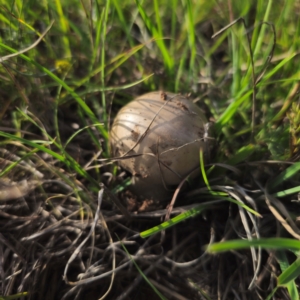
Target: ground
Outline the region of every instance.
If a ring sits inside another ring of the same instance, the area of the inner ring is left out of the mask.
[[[300,6],[298,1],[240,1],[236,0],[204,1],[80,1],[70,0],[62,1],[4,0],[0,7],[0,282],[0,299],[262,299],[299,299],[299,168],[299,86]],[[200,176],[187,182],[173,191],[165,202],[142,198],[130,190],[132,174],[121,168],[111,155],[109,144],[109,130],[118,110],[139,95],[156,90],[183,94],[198,105],[212,125],[215,142],[209,160],[199,162]]]

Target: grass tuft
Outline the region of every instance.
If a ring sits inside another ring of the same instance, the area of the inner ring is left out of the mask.
[[[63,1],[3,0],[0,5],[0,259],[0,299],[157,299],[299,299],[299,177],[300,113],[298,93],[299,87],[299,59],[300,31],[299,4],[295,1],[193,1],[189,0],[151,1]],[[200,150],[200,178],[183,180],[168,203],[158,203],[150,199],[140,199],[128,189],[133,178],[110,159],[109,130],[117,111],[135,97],[154,90],[164,90],[187,95],[202,108],[215,129],[216,146],[208,163]]]

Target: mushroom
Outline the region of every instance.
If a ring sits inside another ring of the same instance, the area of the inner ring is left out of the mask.
[[[168,191],[172,190],[187,176],[195,177],[200,171],[199,153],[202,148],[205,159],[208,159],[210,150],[212,145],[207,120],[199,107],[185,97],[181,95],[168,92],[162,92],[156,91],[141,96],[135,99],[122,108],[117,115],[113,123],[110,133],[110,143],[112,156],[116,158],[120,166],[131,173],[133,177],[133,182],[132,187],[135,193],[143,197],[155,199],[162,199],[168,195]]]

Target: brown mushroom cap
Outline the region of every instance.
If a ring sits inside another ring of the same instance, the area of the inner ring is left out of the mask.
[[[169,188],[179,184],[183,178],[192,172],[193,177],[199,172],[199,152],[201,148],[206,155],[209,150],[208,139],[204,139],[205,132],[206,118],[198,106],[186,98],[180,95],[167,92],[151,92],[135,99],[121,109],[115,119],[110,132],[110,139],[111,149],[113,157],[130,157],[126,159],[119,160],[119,164],[133,175],[134,179],[134,185],[137,191],[148,197],[160,193],[168,187]]]

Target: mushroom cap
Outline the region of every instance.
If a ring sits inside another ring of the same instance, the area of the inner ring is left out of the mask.
[[[183,178],[190,174],[194,177],[199,171],[199,152],[201,148],[207,157],[209,150],[209,141],[206,137],[208,133],[206,129],[207,120],[199,107],[188,99],[181,95],[167,92],[160,92],[158,91],[145,94],[135,99],[122,108],[117,115],[113,123],[110,133],[110,140],[111,150],[113,157],[121,157],[124,159],[118,160],[119,164],[133,175],[136,188],[144,191],[144,194],[150,194],[179,184]]]

